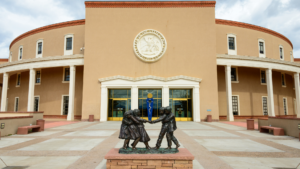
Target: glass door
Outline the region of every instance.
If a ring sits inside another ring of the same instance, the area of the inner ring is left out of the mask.
[[[113,118],[118,117],[118,118],[122,118],[124,114],[127,107],[127,100],[117,100],[113,99],[112,108],[113,111],[112,116]]]
[[[192,121],[192,101],[191,90],[183,89],[171,89],[170,92],[170,100],[169,104],[172,108],[172,112],[175,114],[176,120],[177,121]]]
[[[131,109],[131,90],[129,89],[111,89],[109,90],[108,112],[108,121],[122,121],[124,113],[129,110]]]

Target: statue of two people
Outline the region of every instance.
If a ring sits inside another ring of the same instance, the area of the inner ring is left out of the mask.
[[[161,107],[159,111],[160,115],[161,115],[159,119],[152,121],[150,121],[140,118],[140,112],[138,109],[132,110],[125,112],[123,117],[119,138],[121,139],[125,139],[124,142],[123,149],[128,149],[130,140],[134,140],[135,141],[131,144],[132,148],[132,149],[136,149],[136,146],[138,142],[142,142],[146,145],[146,149],[151,149],[151,148],[148,143],[150,140],[150,138],[147,133],[144,127],[144,123],[148,122],[148,123],[152,124],[160,122],[162,122],[162,127],[156,145],[157,146],[153,148],[155,149],[159,149],[161,145],[164,136],[166,135],[167,137],[168,146],[167,149],[171,149],[172,144],[172,140],[176,146],[176,150],[180,145],[178,141],[174,135],[174,132],[177,128],[174,114],[171,111],[171,107],[167,106],[169,107]]]

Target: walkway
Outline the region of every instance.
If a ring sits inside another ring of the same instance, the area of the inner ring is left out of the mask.
[[[295,168],[300,162],[300,142],[296,138],[285,136],[273,136],[269,134],[263,134],[256,131],[247,131],[244,127],[228,124],[221,122],[208,123],[204,122],[200,123],[190,122],[178,122],[178,129],[175,133],[183,148],[187,148],[195,157],[194,164],[194,168],[201,169],[228,169],[232,168],[241,169],[246,168],[260,169],[285,168]],[[107,122],[103,123],[95,122],[76,122],[76,123],[49,128],[43,132],[26,135],[15,135],[8,137],[1,138],[0,143],[0,156],[10,168],[16,167],[24,169],[29,169],[34,168],[38,169],[45,168],[53,169],[66,168],[72,169],[77,168],[89,169],[91,168],[104,169],[106,161],[104,159],[105,154],[112,148],[118,148],[122,146],[123,140],[118,140],[120,122]],[[146,128],[151,139],[150,146],[154,146],[161,127],[161,124],[146,124]],[[166,147],[166,140],[164,140],[162,147]],[[0,168],[5,166],[0,160]],[[138,147],[145,146],[139,142]]]

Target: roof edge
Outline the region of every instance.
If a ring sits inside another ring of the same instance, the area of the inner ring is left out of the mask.
[[[86,1],[85,4],[86,8],[176,8],[195,7],[215,7],[216,1],[145,1],[141,2],[141,1],[136,2],[130,1],[116,1],[112,2],[106,1],[97,1],[99,2],[91,1]]]
[[[291,45],[291,46],[293,50],[293,45],[291,41],[288,38],[281,34],[272,30],[262,27],[246,23],[234,21],[229,20],[217,19],[216,20],[216,24],[232,26],[240,27],[254,30],[264,32],[272,35],[282,39],[284,40]]]
[[[20,40],[31,35],[39,33],[50,30],[60,28],[79,25],[84,25],[85,23],[85,19],[80,19],[82,20],[77,20],[64,22],[53,24],[45,26],[31,30],[19,36],[12,41],[9,48],[10,50],[12,46],[13,45]]]

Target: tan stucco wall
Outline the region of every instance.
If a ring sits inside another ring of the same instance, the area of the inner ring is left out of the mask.
[[[59,67],[57,68],[46,68],[41,70],[41,85],[35,85],[35,96],[40,96],[40,104],[39,111],[44,111],[44,115],[61,115],[62,105],[62,95],[69,95],[69,83],[62,83],[63,79],[63,67]],[[9,80],[8,99],[8,111],[13,111],[14,107],[15,97],[19,97],[19,111],[27,111],[28,90],[29,80],[28,81],[29,75],[29,71],[21,72],[21,83],[20,87],[16,87],[16,74],[10,76]],[[75,115],[81,115],[82,96],[83,78],[83,66],[76,66],[75,89],[75,105],[74,109]]]
[[[243,116],[263,116],[262,103],[262,96],[268,96],[267,91],[267,85],[261,85],[260,80],[260,69],[243,67],[238,67],[238,77],[239,83],[232,83],[232,95],[239,95],[240,115]],[[288,115],[295,115],[294,106],[295,90],[293,89],[294,83],[293,79],[291,75],[286,74],[286,87],[282,87],[281,82],[281,73],[274,70],[272,74],[273,82],[274,103],[275,109],[275,115],[284,115],[283,108],[283,97],[287,97],[288,107]],[[220,116],[227,116],[227,100],[226,95],[225,72],[225,66],[218,66],[218,84],[219,100],[219,104]]]
[[[101,86],[97,79],[118,75],[133,77],[138,77],[148,75],[153,75],[163,77],[168,77],[182,75],[195,77],[204,79],[200,85],[200,103],[201,119],[206,118],[206,109],[212,109],[213,118],[218,118],[218,96],[217,91],[216,52],[215,31],[214,27],[215,23],[215,15],[214,8],[210,7],[204,8],[86,8],[85,61],[85,66],[83,97],[83,119],[87,119],[89,114],[94,114],[96,119],[100,119],[100,90]],[[133,41],[137,34],[146,29],[153,29],[159,31],[165,36],[168,46],[165,55],[158,61],[154,63],[146,63],[137,58],[133,51]]]
[[[269,58],[276,59],[280,60],[279,45],[282,45],[284,48],[284,60],[287,61],[291,61],[290,54],[292,50],[292,48],[289,43],[288,43],[282,39],[267,33],[246,28],[224,25],[216,24],[216,30],[217,54],[224,54],[228,53],[228,49],[227,34],[235,34],[236,36],[237,42],[236,40],[237,48],[237,55],[250,56],[254,56],[259,57],[258,39],[263,39],[265,42],[265,49],[266,57]]]
[[[17,42],[12,46],[10,50],[12,53],[12,61],[18,61],[19,47],[23,45],[23,56],[22,60],[26,59],[35,58],[36,56],[36,44],[39,39],[43,39],[43,57],[52,56],[60,56],[64,55],[64,41],[65,35],[70,34],[74,34],[73,54],[83,54],[83,51],[80,51],[80,47],[84,47],[84,37],[85,25],[79,25],[77,26],[73,26],[61,28],[54,29],[35,34],[29,36],[24,38]]]

